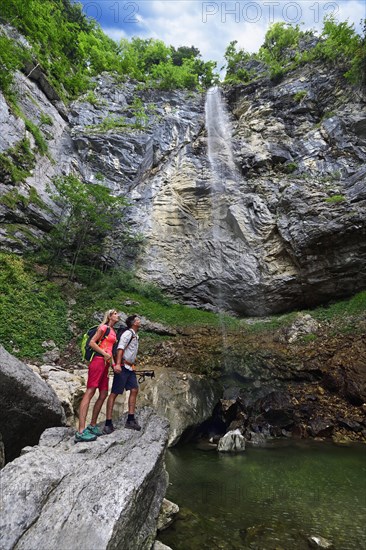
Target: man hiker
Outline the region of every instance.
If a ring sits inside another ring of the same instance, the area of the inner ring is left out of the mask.
[[[122,334],[118,344],[116,362],[114,366],[114,377],[111,392],[107,401],[107,407],[106,420],[103,433],[110,434],[115,430],[112,421],[112,413],[116,397],[123,393],[124,389],[130,391],[128,406],[128,418],[124,427],[140,431],[141,427],[134,417],[136,400],[139,389],[136,375],[134,371],[134,365],[138,351],[138,337],[137,333],[140,327],[141,321],[138,315],[131,315],[126,320],[127,329]]]

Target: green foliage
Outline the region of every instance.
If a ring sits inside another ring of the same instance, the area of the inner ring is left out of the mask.
[[[30,120],[25,117],[22,117],[25,123],[26,129],[31,132],[35,140],[38,149],[41,154],[44,155],[48,152],[48,146],[46,141],[39,127]]]
[[[100,104],[100,100],[98,98],[95,94],[93,90],[90,90],[85,96],[85,100],[94,106],[98,106]]]
[[[199,82],[199,76],[196,71],[196,65],[194,60],[186,58],[181,66],[175,66],[171,61],[167,63],[157,65],[151,68],[151,79],[150,81],[151,85],[157,88],[165,90],[184,88],[189,89],[197,89]]]
[[[81,328],[90,324],[94,310],[102,311],[114,307],[133,313],[137,312],[151,320],[172,326],[195,326],[199,327],[206,326],[220,327],[223,320],[229,328],[239,325],[238,320],[228,316],[220,316],[216,314],[172,303],[155,285],[139,281],[133,272],[114,270],[101,275],[98,279],[94,279],[93,284],[79,294],[78,309],[75,313],[75,317]],[[129,306],[123,305],[128,299],[136,303]],[[89,300],[92,294],[93,300]]]
[[[265,40],[258,53],[258,58],[268,66],[270,74],[270,78],[275,81],[281,80],[285,73],[299,64],[301,60],[301,53],[299,48],[300,40],[305,37],[305,33],[301,31],[298,25],[294,26],[281,22],[277,22],[270,27],[265,36]]]
[[[325,198],[325,202],[332,204],[341,203],[346,201],[346,197],[343,195],[337,194],[330,197]]]
[[[300,30],[299,25],[292,26],[283,22],[277,22],[272,25],[266,33],[264,43],[259,51],[259,57],[268,62],[275,61],[281,62],[294,59],[297,51],[298,51],[299,41],[304,33]]]
[[[144,128],[147,124],[148,120],[148,116],[145,110],[144,104],[140,98],[136,96],[134,99],[132,105],[131,103],[131,108],[134,115],[136,122],[136,126],[137,124],[140,128]]]
[[[51,83],[63,99],[76,96],[86,91],[90,86],[90,77],[99,73],[104,70],[118,70],[119,64],[117,44],[103,33],[99,26],[92,20],[85,17],[82,12],[82,5],[66,0],[11,0],[1,0],[0,15],[25,35],[33,48],[33,55],[41,65]],[[17,56],[17,66],[9,67],[12,71],[22,65]]]
[[[363,291],[346,300],[339,301],[328,306],[320,307],[317,308],[311,312],[313,317],[320,321],[329,321],[337,318],[341,320],[346,320],[347,317],[361,315],[366,312],[366,291]]]
[[[249,53],[242,49],[237,50],[237,41],[235,40],[230,42],[225,52],[224,57],[226,61],[226,70],[225,83],[232,83],[249,82],[253,76],[253,74],[243,67],[252,57]]]
[[[284,165],[283,164],[282,170],[286,173],[290,174],[294,172],[298,169],[298,164],[294,162],[289,162]]]
[[[34,187],[30,187],[28,195],[24,195],[19,192],[18,189],[12,189],[0,196],[0,203],[5,205],[10,209],[14,210],[19,205],[23,207],[27,207],[31,204],[41,207],[45,209],[48,208],[46,206],[39,196],[37,191]]]
[[[117,129],[121,130],[122,129],[126,129],[134,127],[134,125],[126,121],[125,117],[112,117],[108,116],[99,123],[94,125],[87,125],[86,128],[99,132],[107,132],[108,130]]]
[[[46,125],[51,126],[53,125],[53,121],[51,117],[50,116],[43,113],[41,113],[40,118],[40,125]]]
[[[347,63],[351,59],[353,58],[360,44],[361,38],[355,31],[354,26],[346,22],[337,23],[333,17],[327,17],[324,21],[321,39],[316,46],[315,49],[316,56],[325,60],[335,61],[339,64],[343,62]]]
[[[306,90],[302,90],[294,94],[294,101],[299,102],[300,102],[307,96],[307,92]]]
[[[109,189],[100,184],[84,184],[72,175],[55,179],[54,184],[56,191],[53,196],[60,208],[59,220],[48,235],[42,246],[42,260],[48,264],[48,276],[51,277],[57,267],[67,265],[70,279],[74,278],[76,265],[101,265],[101,257],[106,244],[106,238],[116,225],[122,225],[123,217],[123,208],[128,204],[124,197],[115,197],[111,195]],[[126,238],[130,237],[126,228]]]
[[[264,42],[257,54],[249,54],[241,49],[237,49],[237,41],[230,42],[225,54],[227,72],[225,82],[232,83],[248,82],[263,74],[263,66],[260,71],[257,75],[255,70],[248,70],[247,65],[248,61],[253,60],[259,61],[266,66],[270,78],[275,81],[279,81],[289,71],[303,64],[319,59],[324,63],[338,66],[345,71],[343,75],[353,83],[366,83],[366,19],[364,23],[364,37],[359,36],[352,25],[347,22],[338,23],[331,17],[326,17],[323,23],[323,29],[319,38],[314,41],[315,36],[312,31],[303,32],[298,25],[293,26],[282,22],[276,22],[267,31]],[[295,100],[300,101],[304,96],[296,95]]]
[[[13,75],[15,71],[20,69],[24,64],[25,60],[30,57],[29,51],[17,45],[10,39],[0,33],[0,88],[7,99],[11,98],[13,94],[12,88],[13,80]],[[1,13],[1,7],[0,9],[0,15]]]
[[[30,171],[35,167],[35,158],[30,148],[29,140],[23,139],[14,146],[3,153],[0,154],[0,178],[3,183],[10,183],[14,185],[21,182],[25,181],[30,174]]]
[[[130,41],[122,39],[120,43],[120,55],[122,72],[141,82],[145,82],[151,87],[168,90],[181,88],[194,89],[200,86],[209,88],[218,78],[214,71],[217,63],[211,61],[205,62],[201,59],[199,50],[194,47],[181,47],[177,49],[171,46],[166,46],[161,40],[151,39],[143,39],[135,37]]]
[[[357,83],[366,84],[366,20],[364,20],[363,37],[359,36],[356,32],[353,24],[351,25],[346,22],[337,23],[332,17],[325,18],[321,40],[317,45],[315,49],[315,56],[323,60],[337,65],[347,69],[344,76],[352,82]]]
[[[45,340],[51,339],[62,348],[70,338],[67,322],[67,306],[63,299],[59,290],[56,286],[39,278],[23,259],[10,254],[0,253],[0,260],[2,268],[0,272],[0,286],[2,290],[0,294],[0,341],[9,352],[21,357],[34,358],[39,358],[45,351],[41,344]]]
[[[171,47],[171,51],[170,53],[173,64],[177,66],[181,66],[185,59],[194,59],[199,57],[200,53],[199,49],[193,46],[188,47],[186,46],[181,46],[177,48]]]
[[[106,35],[95,21],[86,17],[82,12],[82,5],[68,0],[2,0],[0,8],[0,16],[13,25],[27,38],[32,47],[31,52],[17,46],[5,37],[0,36],[0,64],[1,68],[0,85],[1,89],[11,93],[12,76],[15,70],[24,67],[25,57],[36,59],[52,85],[63,100],[72,99],[86,92],[92,88],[91,78],[105,71],[114,72],[120,75],[126,75],[139,81],[163,89],[192,88],[198,85],[206,87],[219,78],[214,72],[216,65],[213,61],[205,62],[201,59],[199,50],[193,46],[176,48],[165,45],[161,40],[134,38],[130,41],[124,39],[118,44]],[[89,97],[90,103],[95,104],[95,97]]]

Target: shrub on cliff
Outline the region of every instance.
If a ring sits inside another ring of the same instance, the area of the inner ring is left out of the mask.
[[[344,76],[354,83],[365,83],[366,75],[366,20],[364,24],[364,36],[362,37],[357,33],[353,25],[346,22],[336,22],[331,16],[324,19],[322,32],[318,38],[313,31],[301,31],[299,25],[294,26],[281,22],[274,23],[267,31],[263,45],[256,54],[249,54],[241,49],[237,50],[236,41],[230,43],[225,54],[227,72],[225,82],[230,83],[248,82],[263,75],[263,64],[267,69],[267,74],[274,80],[278,80],[287,72],[302,64],[319,60],[325,65],[337,66],[344,71]]]
[[[110,232],[117,226],[123,226],[123,209],[127,204],[125,197],[115,197],[111,195],[109,189],[99,184],[85,184],[72,175],[54,179],[55,190],[53,197],[59,207],[58,221],[43,241],[40,259],[48,265],[48,278],[52,276],[57,268],[62,267],[67,270],[69,279],[73,280],[78,265],[92,265],[98,268],[102,268],[102,257],[107,245],[106,240]],[[126,240],[132,239],[127,227],[125,233]]]
[[[1,0],[0,17],[14,26],[26,37],[32,47],[31,53],[63,100],[76,97],[92,87],[91,78],[104,71],[117,72],[161,88],[191,88],[199,85],[207,87],[218,77],[214,75],[215,62],[203,62],[198,49],[194,47],[182,47],[177,49],[166,45],[161,40],[134,38],[130,41],[122,39],[119,44],[105,34],[97,22],[83,14],[81,5],[65,0]],[[3,91],[11,85],[11,74],[22,66],[21,54],[27,51],[16,46],[9,40],[2,39],[2,44],[0,62],[5,74],[0,77],[0,86]]]

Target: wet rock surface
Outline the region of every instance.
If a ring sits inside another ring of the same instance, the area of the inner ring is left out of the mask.
[[[193,331],[188,335],[179,335],[168,342],[158,344],[142,357],[144,368],[153,368],[158,356],[160,366],[166,374],[184,364],[185,371],[205,373],[206,377],[215,379],[223,389],[214,405],[211,415],[199,427],[184,435],[191,437],[202,437],[217,443],[219,438],[228,431],[239,429],[249,443],[259,445],[273,437],[315,438],[330,439],[336,442],[366,441],[366,411],[364,390],[366,381],[366,358],[365,321],[360,318],[350,318],[349,325],[356,327],[353,335],[333,323],[317,323],[316,332],[309,340],[307,333],[290,343],[286,337],[293,325],[289,323],[287,328],[263,330],[259,333],[244,330],[240,332],[226,330],[224,336],[217,330],[207,328]],[[158,399],[152,396],[156,391],[148,380],[145,387],[148,391],[146,400]],[[164,377],[154,382],[164,397]]]
[[[159,512],[168,482],[164,464],[164,452],[167,440],[168,426],[166,420],[157,417],[150,408],[140,412],[141,433],[123,429],[123,419],[113,434],[100,437],[92,443],[73,443],[74,431],[66,428],[51,428],[44,432],[38,446],[25,448],[22,455],[4,468],[1,472],[2,499],[3,505],[1,520],[1,547],[6,550],[16,547],[20,549],[41,548],[55,549],[64,548],[123,548],[127,550],[150,549],[155,539]]]
[[[221,386],[218,381],[210,380],[203,376],[195,374],[169,370],[157,369],[154,378],[141,385],[138,400],[140,406],[148,405],[153,407],[158,414],[168,419],[170,425],[169,434],[169,446],[173,446],[183,438],[189,437],[190,433],[198,426],[211,416],[213,410],[221,394]]]

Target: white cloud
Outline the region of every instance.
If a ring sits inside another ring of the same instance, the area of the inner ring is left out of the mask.
[[[117,41],[121,40],[123,38],[128,38],[128,36],[126,32],[121,28],[117,27],[108,27],[103,29],[105,33],[109,35],[113,40]]]

